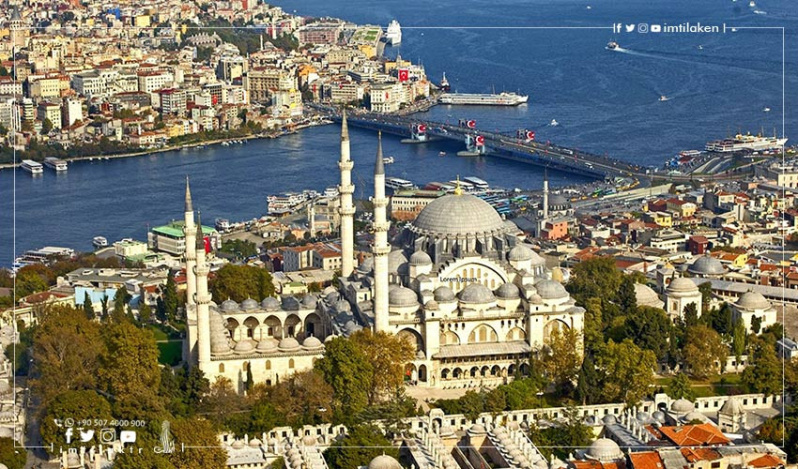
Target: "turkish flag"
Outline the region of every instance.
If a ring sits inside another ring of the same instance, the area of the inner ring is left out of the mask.
[[[476,146],[483,146],[485,141],[485,140],[484,136],[478,135],[477,137],[476,135],[475,142]]]
[[[386,100],[389,99],[389,92],[385,92],[385,98]]]
[[[418,134],[419,133],[425,133],[427,129],[426,125],[422,124],[419,124],[417,127]]]
[[[530,140],[535,140],[535,132],[533,131],[527,131],[526,136],[527,139]]]
[[[398,72],[398,79],[400,82],[404,82],[409,80],[409,71],[406,69],[399,69]]]
[[[476,126],[476,121],[474,120],[468,120],[467,123],[467,127],[470,128],[475,128]]]
[[[206,236],[203,238],[205,251],[206,253],[210,253],[211,251],[211,249],[210,238]]]

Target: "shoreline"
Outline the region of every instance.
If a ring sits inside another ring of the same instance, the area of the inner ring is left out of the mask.
[[[191,143],[176,145],[153,149],[148,149],[143,151],[124,153],[109,155],[95,155],[75,157],[66,159],[67,162],[79,161],[106,160],[137,157],[151,155],[184,149],[194,148],[209,145],[216,145],[226,142],[241,140],[276,139],[285,135],[289,135],[304,129],[326,125],[330,125],[327,123],[317,123],[315,124],[307,124],[297,125],[292,131],[283,131],[277,132],[218,139]],[[16,163],[6,163],[0,164],[0,170],[9,169],[15,169],[21,166],[21,162]]]

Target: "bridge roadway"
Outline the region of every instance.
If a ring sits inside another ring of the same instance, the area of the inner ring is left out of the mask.
[[[612,158],[601,156],[538,141],[527,141],[517,138],[513,133],[503,133],[487,131],[420,119],[416,117],[407,117],[364,113],[362,114],[348,114],[347,121],[350,126],[368,129],[410,138],[412,124],[424,124],[428,127],[426,134],[430,137],[458,141],[464,144],[467,135],[480,135],[484,137],[487,154],[493,156],[540,166],[565,172],[594,178],[617,177],[646,178],[646,168]],[[337,113],[327,117],[339,122],[342,118]]]

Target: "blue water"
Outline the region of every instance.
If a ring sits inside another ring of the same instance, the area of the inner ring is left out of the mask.
[[[790,0],[761,0],[756,8],[767,14],[755,14],[743,0],[677,1],[536,0],[458,1],[297,0],[276,2],[287,11],[312,16],[337,16],[359,23],[385,24],[398,18],[404,30],[402,46],[387,51],[423,63],[429,76],[437,82],[444,71],[455,90],[464,92],[519,91],[530,96],[530,105],[510,109],[492,108],[436,107],[423,118],[452,122],[464,117],[476,119],[480,128],[504,130],[535,129],[540,139],[649,165],[659,165],[680,150],[702,148],[705,141],[740,131],[782,132],[782,33],[780,29],[741,29],[752,26],[786,26],[786,102],[797,102],[798,67],[796,63],[798,14]],[[262,140],[242,145],[173,152],[145,157],[97,162],[74,162],[67,175],[57,176],[47,169],[42,179],[16,170],[16,248],[12,226],[13,170],[0,170],[0,265],[10,265],[14,253],[46,245],[68,246],[88,251],[92,236],[145,238],[148,227],[181,217],[183,178],[191,175],[194,198],[205,219],[220,217],[241,220],[264,214],[267,195],[281,191],[324,188],[337,182],[338,129],[327,125],[276,140]],[[397,163],[388,166],[388,174],[419,182],[453,179],[457,175],[475,175],[501,187],[539,188],[543,177],[540,168],[488,158],[484,161],[451,157],[459,148],[453,143],[406,147],[392,137],[385,137],[385,154],[395,156]],[[612,23],[676,24],[686,22],[741,27],[733,34],[612,34]],[[376,136],[352,129],[357,197],[368,197]],[[527,27],[531,26],[604,27],[596,29],[468,29],[472,27]],[[798,120],[789,107],[784,134],[798,138]],[[554,173],[549,175],[554,186],[582,182],[578,177]],[[603,48],[610,39],[617,40],[627,52],[609,52]],[[554,118],[561,124],[555,128],[547,124]],[[669,101],[658,102],[659,95],[669,96]],[[445,150],[450,156],[439,158],[438,151]]]

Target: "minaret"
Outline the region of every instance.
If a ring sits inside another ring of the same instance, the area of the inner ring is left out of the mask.
[[[197,226],[195,247],[196,253],[196,306],[197,318],[198,362],[200,369],[208,373],[210,366],[210,314],[209,307],[211,300],[211,296],[208,290],[208,277],[209,269],[205,261],[206,259],[204,237],[202,231],[201,219],[198,212],[197,221]]]
[[[374,294],[373,307],[375,332],[388,332],[389,324],[388,298],[389,290],[389,268],[388,255],[391,250],[388,240],[388,231],[391,223],[387,220],[387,208],[388,200],[385,195],[385,176],[381,136],[381,131],[378,135],[378,147],[376,157],[374,177],[374,196],[372,200],[374,208],[373,218],[374,242],[372,250],[374,257]]]
[[[341,141],[339,167],[341,178],[341,182],[339,186],[340,200],[340,229],[342,258],[341,277],[348,278],[351,274],[353,270],[354,256],[354,250],[353,246],[354,240],[353,218],[355,211],[353,204],[352,197],[355,188],[351,181],[351,171],[353,167],[353,163],[350,158],[350,146],[348,128],[345,111],[343,111],[341,135]]]
[[[186,288],[187,292],[186,305],[187,313],[191,306],[195,305],[196,279],[194,270],[196,265],[196,253],[194,249],[196,242],[196,227],[194,224],[194,214],[188,176],[186,179],[185,199],[184,222],[185,250],[184,257],[186,269]]]
[[[543,219],[548,221],[548,197],[549,193],[548,184],[548,175],[547,170],[544,170],[543,194]]]

